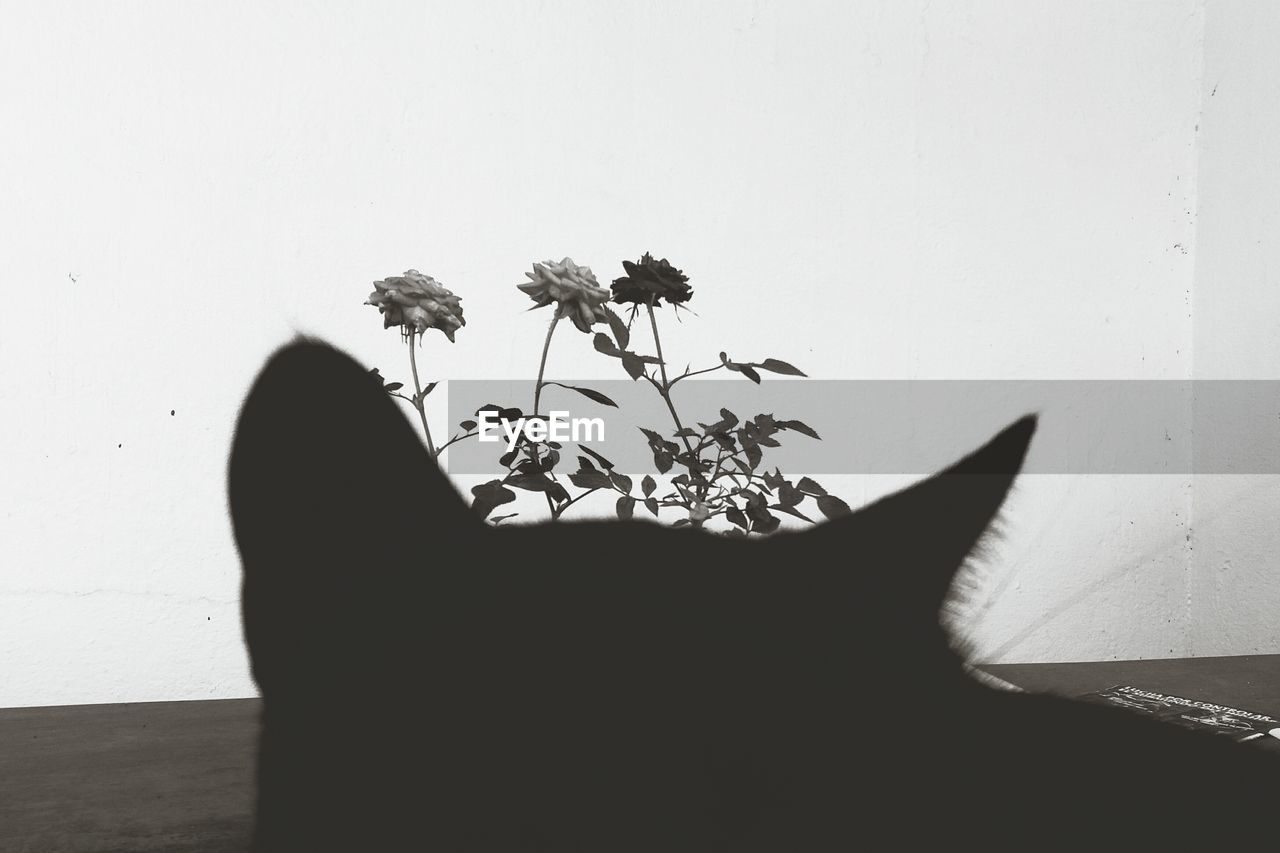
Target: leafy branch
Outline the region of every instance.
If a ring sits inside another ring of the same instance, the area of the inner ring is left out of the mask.
[[[818,433],[802,421],[759,414],[745,421],[723,407],[716,421],[688,427],[677,408],[671,389],[686,379],[726,370],[761,385],[763,372],[804,378],[804,371],[775,357],[756,362],[735,361],[720,351],[718,364],[670,376],[656,310],[668,304],[677,312],[694,294],[683,271],[646,253],[638,262],[622,262],[626,275],[613,281],[612,292],[601,287],[590,269],[566,259],[535,264],[519,288],[540,307],[555,306],[542,347],[533,394],[533,414],[527,417],[517,408],[489,404],[476,411],[476,416],[495,416],[514,441],[498,460],[505,473],[472,489],[474,510],[495,525],[517,514],[493,515],[498,508],[515,502],[518,490],[543,494],[551,519],[557,520],[579,502],[602,491],[616,494],[615,513],[621,519],[631,519],[640,504],[657,519],[664,508],[682,511],[672,525],[702,527],[713,519],[723,519],[730,535],[768,534],[780,527],[780,514],[811,523],[815,514],[834,519],[850,512],[849,506],[807,476],[792,481],[775,466],[770,473],[764,466],[764,456],[790,432],[820,441]],[[591,334],[594,350],[618,361],[632,381],[644,380],[662,398],[675,429],[667,434],[641,427],[659,476],[668,477],[669,489],[660,495],[658,481],[646,473],[638,482],[617,470],[611,461],[583,443],[578,443],[577,469],[563,478],[557,472],[564,448],[556,441],[529,435],[528,424],[548,421],[541,412],[542,393],[549,386],[574,392],[600,405],[617,408],[617,402],[597,390],[545,378],[548,360],[556,330],[565,318],[580,332]],[[368,303],[378,306],[387,327],[399,326],[408,345],[413,386],[412,396],[402,393],[403,382],[387,383],[376,369],[371,372],[387,393],[411,405],[417,413],[429,451],[436,458],[454,444],[480,435],[477,420],[462,420],[457,431],[437,449],[427,419],[426,400],[438,383],[421,384],[414,347],[431,327],[441,330],[450,340],[464,324],[459,299],[429,276],[412,271],[376,283]],[[630,330],[642,306],[650,324],[655,355],[635,351]],[[630,322],[624,322],[609,304],[631,304]],[[594,325],[606,323],[610,334],[594,332]]]

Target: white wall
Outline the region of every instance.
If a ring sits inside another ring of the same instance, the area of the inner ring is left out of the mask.
[[[1280,4],[1212,0],[1207,6],[1202,118],[1199,141],[1200,194],[1195,299],[1194,374],[1202,379],[1278,379],[1280,375],[1280,186],[1280,54],[1275,50],[1280,27]],[[1192,649],[1199,654],[1274,652],[1280,644],[1280,476],[1200,476],[1196,484],[1190,585]]]
[[[1202,107],[1203,2],[1120,3],[576,2],[255,4],[251,3],[27,4],[1,28],[0,267],[11,300],[0,321],[0,466],[6,487],[0,522],[0,705],[241,696],[252,692],[237,625],[238,568],[223,502],[223,463],[240,397],[266,353],[299,330],[326,337],[387,372],[402,370],[400,342],[362,302],[373,279],[417,266],[462,294],[469,324],[454,346],[431,347],[432,376],[530,376],[545,327],[514,288],[531,261],[568,254],[611,277],[619,260],[652,248],[693,273],[699,317],[670,332],[669,351],[713,356],[719,349],[787,358],[817,377],[1163,378],[1192,375],[1192,284],[1197,265],[1197,133]],[[1026,480],[1010,510],[1010,531],[970,629],[981,657],[1006,661],[1178,655],[1206,647],[1188,618],[1190,482],[1176,477],[1037,477]],[[552,373],[614,375],[579,339],[555,351]],[[852,501],[889,488],[889,482],[849,478],[839,484]],[[1214,649],[1245,651],[1258,646],[1252,627]],[[1229,97],[1248,99],[1261,70]],[[1275,175],[1262,147],[1252,161]]]

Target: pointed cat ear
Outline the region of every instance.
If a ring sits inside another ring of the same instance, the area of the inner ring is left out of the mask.
[[[242,408],[229,467],[230,506],[237,540],[247,573],[257,565],[287,563],[315,576],[326,570],[342,571],[353,560],[375,572],[426,554],[441,538],[458,537],[480,528],[480,522],[468,509],[380,382],[347,355],[321,343],[300,341],[278,351],[259,374]]]
[[[873,546],[875,560],[887,575],[882,580],[890,588],[937,613],[945,601],[956,573],[987,535],[1021,467],[1037,423],[1036,416],[1027,416],[1006,428],[984,446],[941,473],[887,497],[846,518],[827,523],[808,535],[822,537],[823,547],[847,550],[856,555]]]

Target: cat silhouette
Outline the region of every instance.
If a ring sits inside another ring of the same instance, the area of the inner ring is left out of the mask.
[[[988,534],[1032,439],[1036,420],[1023,418],[948,470],[836,521],[751,541],[636,521],[595,521],[501,528],[485,525],[464,504],[392,400],[353,359],[324,344],[303,340],[272,356],[243,404],[229,465],[230,507],[243,568],[243,629],[262,698],[255,847],[259,850],[776,851],[923,849],[959,843],[971,849],[1182,849],[1207,845],[1221,850],[1269,836],[1280,771],[1268,752],[1140,718],[1122,710],[990,689],[973,681],[941,621],[958,575]]]

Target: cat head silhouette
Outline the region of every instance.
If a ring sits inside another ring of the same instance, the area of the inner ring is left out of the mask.
[[[1103,839],[1146,846],[1214,843],[1268,827],[1268,805],[1278,795],[1275,766],[1234,746],[1130,717],[1120,710],[987,690],[970,680],[940,621],[957,575],[991,527],[1026,453],[1036,420],[1021,419],[951,468],[834,522],[751,541],[642,522],[592,521],[494,529],[467,508],[392,401],[355,361],[324,344],[302,341],[271,358],[244,403],[229,467],[230,508],[243,566],[244,630],[263,704],[255,843],[258,850],[726,851],[930,847],[963,836],[990,849],[1025,849],[1029,836],[1072,849]],[[995,807],[996,833],[971,828]],[[1107,766],[1142,768],[1141,786]],[[1237,785],[1205,788],[1186,779],[1233,779]]]
[[[395,404],[355,361],[323,344],[302,341],[282,349],[266,365],[244,404],[228,473],[232,516],[244,568],[244,631],[265,705],[259,772],[258,838],[263,849],[366,843],[374,834],[390,845],[412,830],[404,815],[431,813],[429,837],[459,848],[644,849],[679,838],[707,850],[758,824],[729,817],[778,796],[790,803],[802,791],[811,810],[843,788],[831,781],[852,759],[854,721],[869,715],[857,683],[873,682],[901,701],[934,693],[964,677],[938,620],[954,576],[986,533],[1021,464],[1036,421],[1024,418],[947,471],[835,522],[752,541],[640,522],[592,521],[500,529],[485,524],[466,507]],[[780,832],[795,841],[794,821],[779,821]]]
[[[610,620],[622,597],[654,608],[652,634],[662,635],[660,616],[685,608],[692,618],[767,604],[775,623],[852,653],[875,643],[896,656],[947,653],[938,618],[960,568],[988,532],[1021,464],[1036,425],[1034,417],[1023,418],[948,470],[841,519],[748,542],[643,522],[591,521],[527,527],[486,525],[469,510],[395,404],[354,360],[323,344],[302,341],[279,352],[262,372],[244,406],[229,471],[234,527],[251,589],[261,568],[274,585],[291,585],[294,603],[344,590],[343,614],[312,611],[313,618],[358,624],[400,607],[410,607],[425,621],[435,608],[455,609],[446,596],[466,575],[495,570],[556,592],[559,610]],[[255,674],[265,691],[276,677],[271,650],[254,653]],[[419,587],[424,599],[409,603],[387,594],[407,578]],[[247,624],[251,649],[259,626],[252,618]],[[759,635],[773,631],[767,619],[751,629]],[[640,622],[627,628],[648,631]]]

